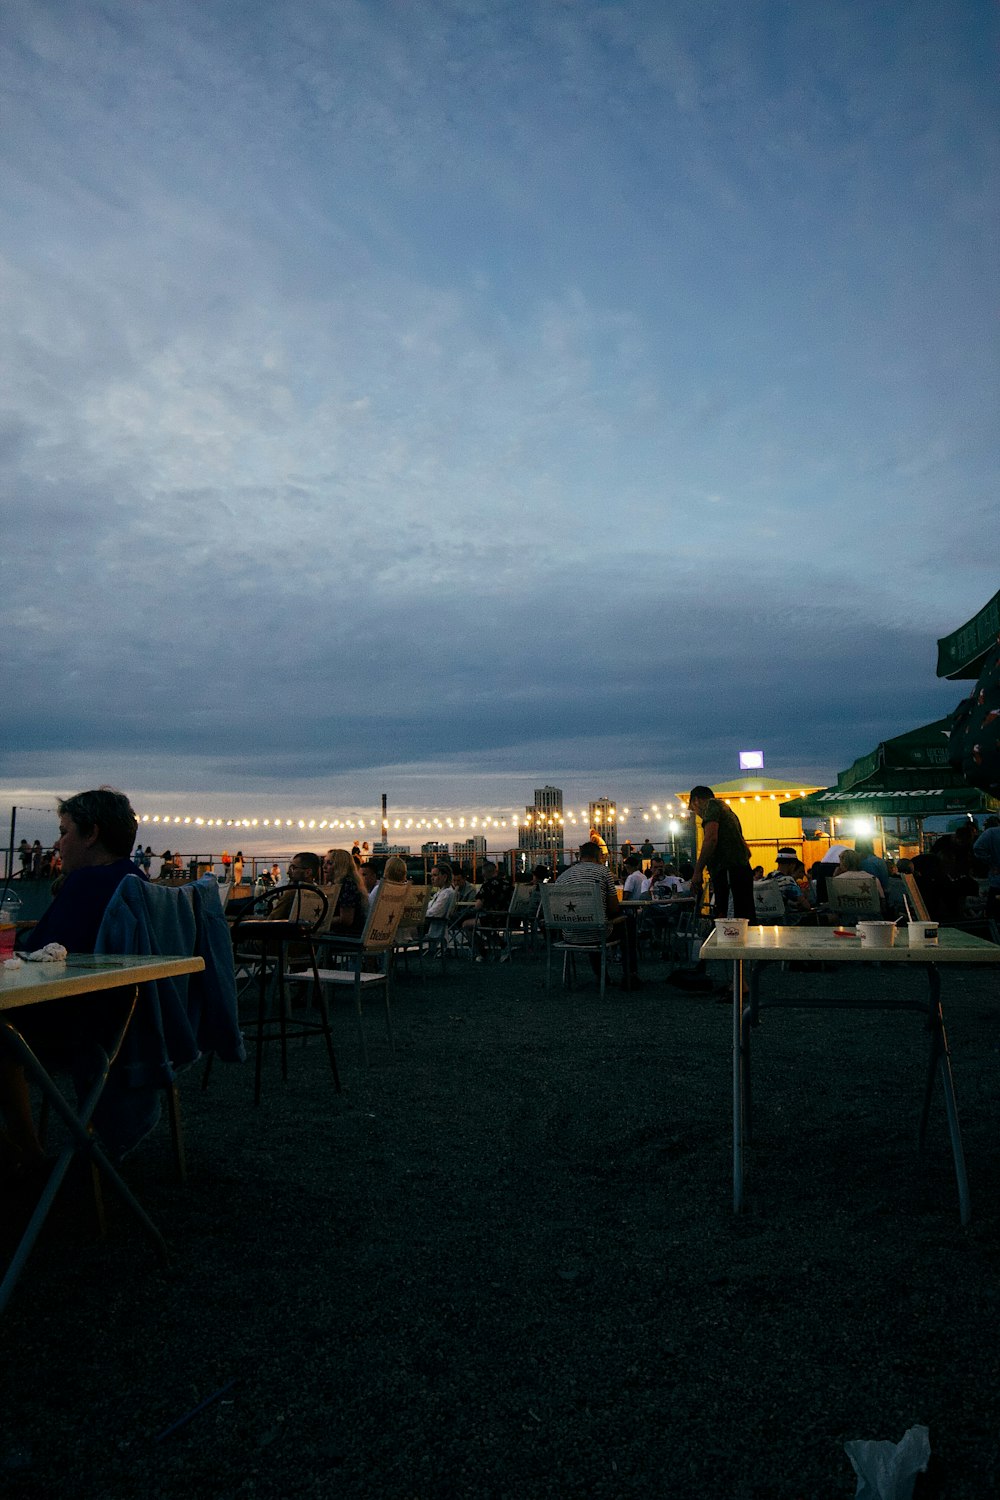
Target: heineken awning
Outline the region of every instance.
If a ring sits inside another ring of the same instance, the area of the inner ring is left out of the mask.
[[[871,753],[855,761],[851,767],[838,774],[837,786],[842,792],[878,777],[880,785],[903,791],[909,785],[917,789],[923,785],[967,787],[964,777],[949,765],[949,741],[953,719],[949,716],[881,742]],[[894,772],[904,779],[891,781]]]
[[[849,768],[838,775],[837,785],[781,804],[782,817],[925,817],[958,813],[1000,811],[1000,801],[970,785],[959,770],[949,764],[949,740],[953,718],[943,718],[880,743],[873,752],[855,761]]]
[[[996,645],[1000,631],[1000,591],[973,618],[951,634],[938,640],[938,659],[936,676],[949,679],[975,679],[979,677],[988,650]]]
[[[838,817],[922,818],[954,814],[1000,812],[1000,801],[974,787],[912,786],[905,789],[891,790],[868,785],[846,790],[834,787],[780,804],[780,816],[793,818]]]

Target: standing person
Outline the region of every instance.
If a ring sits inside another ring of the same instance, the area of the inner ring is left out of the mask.
[[[756,917],[751,866],[751,851],[744,838],[740,821],[734,812],[717,798],[710,787],[698,785],[691,789],[688,807],[702,820],[703,840],[691,879],[691,893],[699,900],[706,869],[711,879],[714,896],[714,913],[717,918],[729,916],[729,902],[732,897],[734,916],[754,921]]]
[[[30,878],[32,859],[32,852],[27,840],[23,837],[18,847],[18,853],[21,869],[21,875],[22,879]]]
[[[233,885],[239,885],[242,883],[244,867],[244,857],[242,851],[238,850],[233,860],[232,873]]]

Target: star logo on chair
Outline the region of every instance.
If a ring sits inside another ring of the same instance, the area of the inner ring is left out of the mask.
[[[576,908],[576,904],[572,901],[568,901],[565,908],[565,913],[575,912]]]

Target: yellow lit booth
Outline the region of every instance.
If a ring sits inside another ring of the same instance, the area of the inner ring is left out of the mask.
[[[731,807],[740,820],[744,835],[752,851],[752,865],[762,865],[766,874],[774,870],[776,853],[779,847],[793,847],[808,867],[822,858],[831,841],[824,833],[814,839],[806,836],[800,819],[781,817],[781,807],[795,799],[805,798],[820,788],[756,775],[729,781],[709,783],[719,800]],[[689,794],[678,794],[678,800],[686,809]],[[697,848],[701,841],[701,824],[697,821]]]

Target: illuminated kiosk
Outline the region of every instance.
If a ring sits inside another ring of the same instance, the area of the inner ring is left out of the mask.
[[[710,783],[716,797],[737,814],[752,854],[751,863],[763,865],[766,874],[774,869],[776,852],[779,847],[793,847],[807,867],[822,858],[831,840],[823,833],[814,838],[806,835],[800,818],[787,819],[781,815],[785,805],[818,789],[807,785],[756,775],[749,775],[731,781]],[[691,838],[696,848],[701,845],[701,821],[696,819],[697,829]],[[677,800],[687,809],[689,795],[677,793]]]

